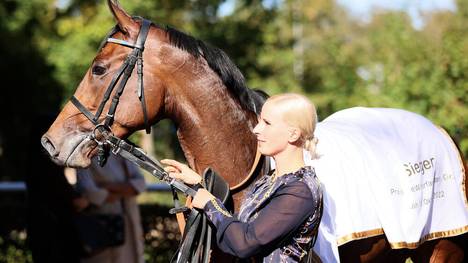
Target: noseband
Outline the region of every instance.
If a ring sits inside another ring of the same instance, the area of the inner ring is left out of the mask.
[[[111,38],[107,38],[106,42],[117,44],[134,49],[126,58],[124,62],[112,79],[96,112],[94,115],[74,96],[71,97],[71,102],[95,125],[95,129],[103,127],[109,131],[114,119],[115,112],[121,95],[129,78],[131,75],[136,64],[137,65],[138,83],[137,95],[141,103],[143,112],[146,132],[149,134],[151,130],[151,127],[148,122],[143,82],[143,60],[142,56],[146,39],[150,28],[151,22],[145,19],[142,19],[142,23],[136,43],[134,44],[128,42],[120,39]],[[120,80],[119,86],[112,99],[111,105],[103,123],[99,123],[99,119],[105,105],[109,99],[111,94],[119,80]]]

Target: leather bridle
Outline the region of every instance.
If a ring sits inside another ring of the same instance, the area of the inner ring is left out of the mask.
[[[127,82],[131,75],[136,64],[137,65],[138,83],[137,91],[138,97],[141,103],[143,112],[146,132],[149,134],[151,130],[151,126],[149,124],[144,93],[143,76],[143,60],[142,56],[144,49],[144,47],[151,24],[151,21],[142,18],[142,24],[135,44],[126,41],[109,37],[105,42],[113,43],[128,47],[133,49],[112,79],[96,112],[94,115],[74,96],[71,97],[71,101],[95,126],[95,130],[98,129],[104,128],[111,132],[110,128],[114,120],[116,108],[117,108],[119,101]],[[111,95],[111,94],[120,79],[120,83],[114,95],[108,112],[103,123],[99,123],[99,119],[105,106]]]

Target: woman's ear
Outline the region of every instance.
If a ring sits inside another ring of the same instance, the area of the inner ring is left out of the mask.
[[[289,130],[289,137],[288,142],[292,144],[298,142],[301,136],[301,131],[297,128],[293,128],[292,126]]]

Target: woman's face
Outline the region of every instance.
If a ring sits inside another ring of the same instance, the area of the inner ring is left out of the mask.
[[[261,154],[269,156],[274,156],[283,151],[287,147],[290,136],[290,126],[282,120],[282,114],[280,107],[275,107],[273,103],[266,102],[263,107],[258,123],[253,131],[256,136],[258,141],[258,148]]]

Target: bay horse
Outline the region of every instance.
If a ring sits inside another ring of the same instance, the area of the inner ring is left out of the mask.
[[[177,135],[189,166],[200,173],[207,167],[211,167],[226,179],[231,187],[236,186],[234,193],[234,202],[238,205],[242,199],[243,191],[249,185],[244,183],[253,166],[256,155],[256,139],[252,131],[257,122],[257,114],[264,97],[246,87],[243,75],[225,53],[175,29],[151,24],[144,47],[142,72],[146,101],[143,110],[139,96],[137,70],[130,76],[116,108],[110,128],[115,136],[125,138],[134,132],[165,118],[171,119],[177,127]],[[96,112],[107,91],[103,87],[108,86],[121,65],[133,49],[124,43],[136,43],[143,19],[129,16],[115,1],[108,0],[109,7],[118,24],[107,36],[124,41],[121,43],[104,41],[91,65],[76,90],[74,96],[89,112]],[[56,164],[69,167],[84,168],[90,165],[90,158],[97,154],[97,145],[95,141],[87,139],[95,127],[73,102],[68,102],[41,140],[43,146]],[[404,262],[406,258],[412,257],[414,261],[429,262],[461,262],[464,255],[463,248],[451,239],[440,239],[426,242],[418,248],[412,250],[406,249],[392,250],[383,234],[350,242],[340,247],[340,259],[344,262]],[[110,104],[105,104],[104,111],[109,110]]]

